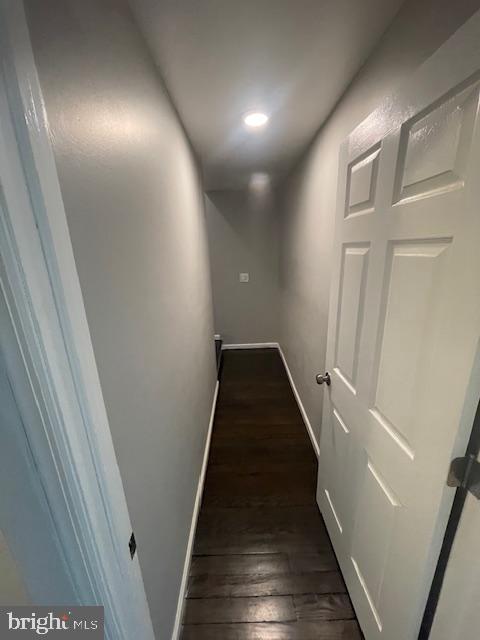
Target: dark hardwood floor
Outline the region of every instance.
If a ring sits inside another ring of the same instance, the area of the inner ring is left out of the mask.
[[[197,529],[185,608],[182,640],[358,640],[362,637],[322,519],[315,501],[316,475],[316,459],[278,352],[274,349],[224,351],[224,361],[203,499]]]

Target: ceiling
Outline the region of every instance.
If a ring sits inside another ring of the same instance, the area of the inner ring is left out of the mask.
[[[311,140],[398,10],[403,0],[130,0],[138,21],[155,57],[165,82],[193,145],[201,160],[207,189],[241,188],[248,183],[253,173],[266,172],[276,181],[288,171]],[[242,115],[251,110],[263,111],[271,117],[268,125],[260,130],[246,130]]]

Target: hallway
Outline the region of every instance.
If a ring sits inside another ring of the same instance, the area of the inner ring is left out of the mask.
[[[273,349],[224,351],[223,368],[204,493],[195,542],[184,615],[183,640],[358,640],[361,635],[324,525],[315,501],[316,459],[278,352]]]
[[[40,626],[45,607],[99,605],[96,631],[110,640],[467,640],[480,637],[480,563],[474,561],[480,525],[480,331],[480,0],[245,0],[0,0],[0,477],[0,632],[17,617]],[[219,379],[214,342],[223,346],[224,366]],[[6,609],[26,606],[24,615]]]

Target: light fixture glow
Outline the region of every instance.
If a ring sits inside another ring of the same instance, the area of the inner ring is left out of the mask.
[[[270,176],[266,173],[259,172],[257,173],[253,173],[250,178],[249,184],[251,189],[256,191],[263,190],[267,189],[270,185]]]
[[[244,121],[245,125],[251,128],[256,128],[264,126],[268,122],[269,118],[265,113],[259,112],[250,112],[244,116]]]

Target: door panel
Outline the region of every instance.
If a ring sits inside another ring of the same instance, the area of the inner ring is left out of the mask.
[[[432,327],[436,320],[435,301],[442,292],[437,290],[441,285],[448,256],[449,241],[426,242],[422,240],[414,243],[395,242],[391,244],[389,261],[391,266],[387,269],[385,287],[387,294],[386,302],[379,328],[378,370],[375,397],[371,414],[378,423],[395,441],[412,460],[415,455],[415,431],[418,427],[416,416],[417,391],[420,387],[423,374],[423,363],[427,362],[432,347],[429,338],[432,334]]]
[[[478,167],[480,163],[479,119],[480,17],[478,13],[418,71],[402,91],[385,103],[349,136],[340,153],[337,215],[327,354],[332,383],[325,393],[318,489],[318,499],[366,639],[413,640],[417,635],[453,491],[444,488],[450,459],[465,448],[468,430],[463,411],[471,385],[480,330],[480,231]]]
[[[370,213],[373,209],[374,205],[378,166],[378,159],[380,147],[379,145],[351,163],[349,167],[347,180],[345,217],[349,217],[360,214]]]
[[[363,309],[365,290],[365,284],[368,265],[368,244],[344,245],[343,250],[340,286],[340,304],[338,314],[338,323],[336,343],[336,371],[354,393],[357,375],[359,342],[363,317]]]
[[[330,490],[326,489],[326,496],[340,532],[342,532],[348,505],[346,490],[348,483],[345,472],[349,467],[351,444],[351,438],[350,431],[338,411],[334,408],[332,413],[331,428],[328,435],[329,439],[329,445],[334,452],[334,457],[335,463],[332,469],[332,482]]]
[[[475,117],[476,106],[478,101],[478,82],[463,91],[453,92],[452,97],[447,97],[435,107],[430,108],[404,125],[403,130],[397,183],[398,187],[396,201],[441,193],[448,190],[462,187],[465,174],[468,154]]]
[[[382,586],[391,539],[398,509],[401,505],[391,489],[375,468],[371,460],[367,460],[360,502],[353,535],[351,559],[358,578],[376,621],[380,627],[382,618],[379,612],[379,599],[382,592]]]

